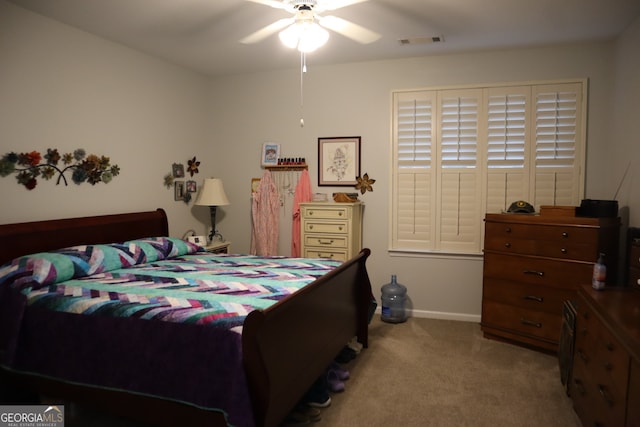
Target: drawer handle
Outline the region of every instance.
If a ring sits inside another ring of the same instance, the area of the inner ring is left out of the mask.
[[[605,370],[610,371],[612,371],[613,367],[613,364],[610,362],[605,362],[603,365],[605,369]]]
[[[318,239],[318,243],[322,245],[331,245],[335,242],[334,241],[333,239],[327,241],[327,240]]]
[[[535,275],[541,277],[545,276],[543,271],[529,270],[524,270],[523,273],[527,275]]]
[[[590,362],[589,361],[589,357],[584,353],[582,349],[578,349],[577,352],[578,356],[586,363]]]
[[[568,252],[566,248],[562,248],[561,251],[562,254],[567,254]]]
[[[334,256],[334,254],[332,253],[325,255],[321,254],[323,253],[318,253],[318,257],[321,258],[331,258],[331,260]]]
[[[507,233],[511,233],[512,231],[511,227],[506,227],[505,232]]]
[[[339,212],[338,215],[339,216],[343,216],[343,212]]]
[[[610,407],[614,404],[613,400],[609,395],[605,386],[601,384],[598,384],[598,390],[600,394],[605,401]]]
[[[542,323],[522,318],[520,322],[524,325],[531,326],[538,328],[542,328]]]
[[[577,386],[578,390],[581,395],[585,395],[586,394],[586,390],[583,383],[580,379],[575,379],[573,383]]]
[[[313,211],[309,211],[309,216],[312,216],[313,215]]]
[[[504,246],[507,248],[510,248],[511,247],[511,243],[507,242],[507,244],[506,242]]]
[[[313,230],[314,226],[313,225],[309,225],[309,229],[312,230]]]
[[[564,238],[568,238],[569,236],[567,232],[562,232],[562,237]]]
[[[340,231],[341,231],[345,228],[343,226],[339,226],[338,229]]]
[[[522,298],[526,300],[531,300],[536,301],[542,303],[544,300],[544,298],[539,296],[529,295],[527,295]]]
[[[606,349],[609,351],[613,351],[615,348],[615,346],[610,342],[609,342],[605,344]]]

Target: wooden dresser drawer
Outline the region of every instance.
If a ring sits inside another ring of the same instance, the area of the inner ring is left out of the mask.
[[[509,281],[501,279],[487,278],[483,284],[483,299],[487,299],[511,305],[533,310],[543,311],[557,315],[562,312],[562,307],[564,302],[573,298],[575,294],[574,291],[562,288],[549,287]]]
[[[344,235],[315,234],[306,234],[304,237],[304,245],[311,247],[319,247],[328,249],[337,248],[346,248],[348,243],[348,238]]]
[[[624,426],[625,414],[626,409],[625,394],[620,395],[607,389],[605,384],[598,384],[598,379],[582,363],[576,362],[573,367],[572,399],[574,404],[574,408],[584,426],[594,426],[611,427]]]
[[[590,283],[594,264],[575,261],[564,261],[551,259],[492,253],[486,252],[484,256],[484,277],[494,278],[531,284],[575,290],[577,285]]]
[[[578,297],[576,316],[575,349],[573,369],[572,398],[574,402],[574,407],[581,420],[583,425],[624,426],[627,416],[628,388],[631,356],[628,351],[614,335],[610,328],[596,312],[590,301],[585,298],[583,291],[586,287],[581,287]],[[591,291],[599,297],[608,295],[604,292]]]
[[[577,324],[575,352],[579,363],[584,364],[586,369],[590,371],[597,379],[597,384],[601,384],[606,389],[619,396],[626,390],[629,365],[629,354],[615,337],[587,310],[579,309],[577,315],[579,319]]]
[[[594,262],[598,255],[597,239],[599,230],[590,228],[565,227],[546,225],[533,225],[494,223],[487,222],[486,227],[485,250],[502,251],[508,253],[543,256],[565,259],[580,260]]]
[[[512,331],[520,334],[527,335],[550,342],[557,343],[559,339],[562,319],[560,315],[537,310],[527,309],[490,300],[483,299],[482,308],[482,326],[495,328]]]

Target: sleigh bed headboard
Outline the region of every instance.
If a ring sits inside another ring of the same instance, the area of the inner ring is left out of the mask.
[[[153,211],[52,220],[0,225],[0,265],[20,256],[35,253],[53,250],[66,247],[90,243],[96,244],[117,242],[153,236],[168,236],[168,223],[166,213],[162,208]]]

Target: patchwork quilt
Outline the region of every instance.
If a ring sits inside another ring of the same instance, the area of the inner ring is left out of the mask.
[[[181,240],[169,238],[150,238],[119,244],[78,246],[20,258],[0,270],[0,286],[5,283],[18,288],[27,296],[28,304],[63,312],[118,317],[134,317],[143,319],[213,325],[226,328],[241,326],[245,316],[255,309],[264,309],[298,290],[338,266],[341,262],[329,260],[242,255],[210,254],[198,246]]]
[[[242,324],[248,312],[269,307],[340,265],[338,261],[329,260],[242,255],[210,254],[199,246],[178,239],[155,237],[114,244],[77,246],[18,258],[0,268],[0,364],[17,371],[32,372],[66,381],[162,397],[225,413],[230,426],[249,426],[253,423],[251,405],[242,364]]]

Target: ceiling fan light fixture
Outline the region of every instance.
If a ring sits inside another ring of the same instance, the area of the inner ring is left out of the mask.
[[[304,21],[300,22],[296,22],[279,33],[279,38],[284,45],[290,48],[296,48],[301,52],[311,52],[324,45],[329,40],[329,33],[323,28],[315,22]]]

